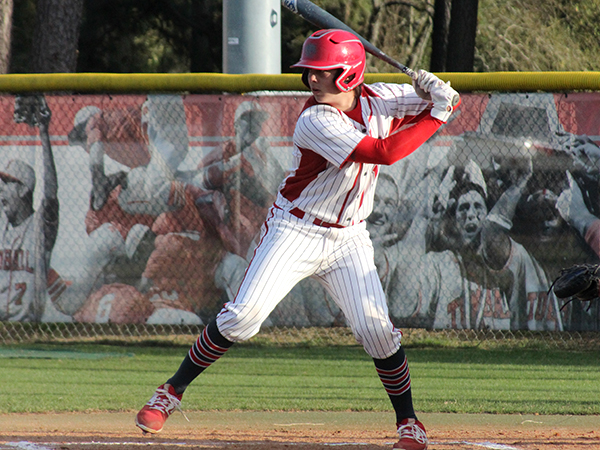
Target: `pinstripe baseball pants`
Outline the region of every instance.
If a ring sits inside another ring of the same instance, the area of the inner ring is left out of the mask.
[[[383,359],[395,354],[400,347],[402,333],[390,322],[385,295],[374,262],[374,250],[364,223],[344,228],[330,228],[316,225],[273,206],[262,229],[261,238],[235,299],[225,305],[217,317],[217,327],[225,338],[233,342],[245,341],[258,333],[261,325],[277,305],[298,282],[307,277],[311,276],[320,282],[343,312],[357,341],[364,346],[366,352],[373,358]]]

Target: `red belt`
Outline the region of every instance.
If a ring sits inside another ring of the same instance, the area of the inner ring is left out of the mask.
[[[316,218],[311,222],[315,225],[327,228],[345,228],[344,226],[339,224],[333,223],[329,223]],[[289,212],[296,217],[300,219],[304,219],[305,212],[297,208],[292,208]],[[276,208],[281,209],[278,205],[274,205]]]

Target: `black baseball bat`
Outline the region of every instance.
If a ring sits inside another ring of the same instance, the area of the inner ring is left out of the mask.
[[[305,19],[310,23],[320,28],[327,29],[333,28],[345,30],[355,35],[361,42],[366,51],[403,72],[414,80],[417,80],[417,75],[413,70],[394,59],[375,46],[347,25],[309,0],[281,0],[282,5],[294,13]],[[457,105],[460,97],[456,96],[452,100],[453,105]]]
[[[340,29],[350,32],[356,36],[361,42],[366,51],[380,59],[395,67],[413,79],[417,78],[416,72],[392,58],[367,40],[347,25],[323,9],[308,0],[282,0],[282,5],[294,13],[300,16],[317,27],[327,29],[331,28]]]

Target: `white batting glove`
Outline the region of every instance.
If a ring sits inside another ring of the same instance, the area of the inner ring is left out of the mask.
[[[413,86],[418,96],[423,99],[434,103],[431,115],[441,121],[446,122],[451,114],[454,106],[453,101],[459,95],[456,91],[450,87],[450,82],[445,83],[435,75],[422,69],[417,72],[417,79],[413,81]]]
[[[454,101],[459,96],[458,92],[451,88],[450,82],[444,83],[438,79],[441,83],[436,83],[431,89],[430,93],[433,103],[433,108],[431,112],[431,116],[440,120],[446,123],[452,113],[455,104]]]
[[[427,101],[431,101],[431,97],[430,93],[431,89],[436,83],[437,81],[442,82],[437,76],[424,70],[420,69],[417,73],[417,79],[412,81],[413,86],[418,96],[423,99]]]

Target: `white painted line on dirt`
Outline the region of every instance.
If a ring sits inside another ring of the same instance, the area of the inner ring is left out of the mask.
[[[7,448],[15,448],[25,450],[52,450],[49,448],[41,445],[26,441],[21,441],[19,442],[8,442],[5,444],[9,447],[0,447],[0,449]]]
[[[150,442],[146,441],[142,442],[127,441],[107,442],[94,441],[84,442],[68,442],[60,441],[60,447],[71,446],[122,446],[126,445],[131,446],[162,446],[185,447],[199,446],[220,448],[228,446],[229,442],[203,442],[200,444],[197,442],[190,443],[184,442]],[[0,450],[54,450],[53,446],[59,445],[56,443],[34,443],[26,441],[12,442],[0,443]],[[430,441],[430,445],[442,445],[457,444],[481,447],[492,450],[520,450],[519,448],[507,445],[489,442],[470,442],[466,441],[436,442]],[[370,445],[366,443],[356,442],[348,443],[323,443],[320,445],[336,447],[337,446]],[[250,442],[249,445],[261,445],[264,443],[256,442]],[[287,445],[302,445],[305,443],[287,443]]]
[[[128,442],[124,441],[110,442],[95,442],[97,441],[81,442],[77,441],[71,442],[56,442],[34,443],[24,441],[19,442],[12,442],[0,443],[0,450],[54,450],[54,446],[103,446],[120,446],[124,445],[135,446],[150,446],[154,445],[167,446],[176,446],[174,447],[188,446],[186,447],[197,445],[197,443],[173,442]],[[211,443],[202,443],[202,445],[207,446],[221,447],[220,442],[219,444]]]
[[[469,445],[477,447],[481,447],[494,450],[521,450],[517,447],[509,446],[507,445],[489,442],[473,442],[463,441],[441,442],[430,442],[431,445],[436,445],[434,444],[443,445],[456,444]]]
[[[483,442],[485,443],[472,443],[472,445],[478,446],[491,449],[498,450],[520,450],[516,447],[506,445],[488,442]]]
[[[61,441],[59,446],[133,446],[161,446],[165,447],[169,446],[180,447],[187,447],[198,446],[197,442],[192,443],[180,442],[130,442],[126,441],[106,442],[95,441],[83,442],[65,442]],[[209,446],[216,447],[221,447],[228,444],[202,442],[201,445],[205,447]],[[53,450],[51,449],[46,449],[37,447],[35,448],[28,448],[24,450]],[[52,443],[47,443],[44,445],[52,445]]]
[[[324,443],[320,445],[329,446],[350,446],[354,445],[358,446],[360,445],[362,446],[371,445],[367,443]]]

